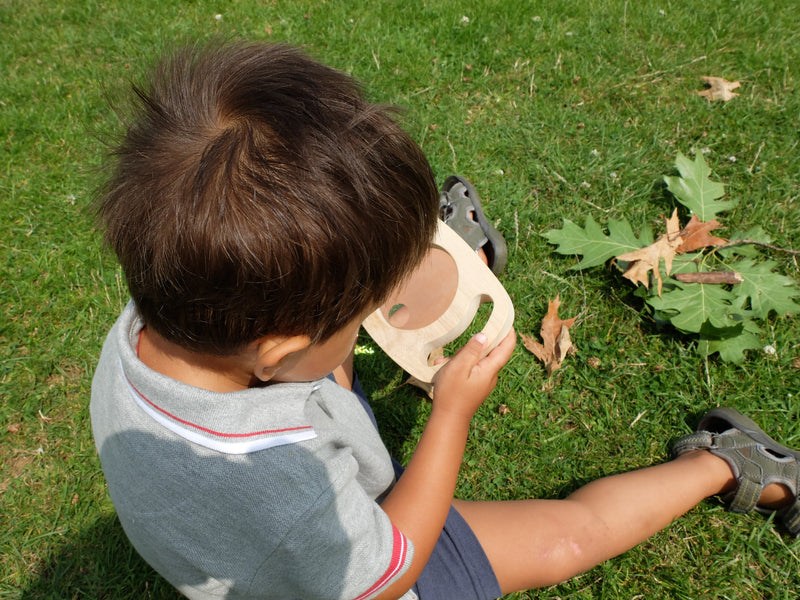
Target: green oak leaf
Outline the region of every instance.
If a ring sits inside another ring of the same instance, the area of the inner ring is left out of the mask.
[[[738,203],[734,200],[724,201],[717,200],[724,195],[724,185],[718,182],[711,181],[708,176],[711,172],[701,153],[697,151],[694,162],[679,152],[674,164],[681,175],[678,177],[665,175],[664,179],[670,192],[674,195],[678,201],[694,213],[703,222],[708,222],[715,218],[718,213],[731,209]]]
[[[701,354],[707,356],[717,352],[724,361],[740,364],[745,360],[745,351],[750,350],[758,349],[762,347],[762,343],[759,337],[747,331],[741,333],[733,337],[715,340],[709,340],[701,337],[698,344],[698,348]]]
[[[637,250],[652,243],[652,233],[648,228],[644,228],[638,240],[627,220],[608,220],[608,236],[604,232],[591,216],[587,216],[583,229],[568,219],[563,219],[563,225],[561,229],[548,231],[543,234],[551,244],[558,245],[556,253],[580,255],[584,258],[572,269],[581,269],[601,265],[611,258],[632,251]]]
[[[680,284],[676,282],[672,282],[670,289],[665,288],[662,292],[662,297],[652,296],[648,298],[647,302],[676,328],[684,333],[699,333],[706,322],[718,329],[723,329],[737,325],[737,310],[732,306],[737,297],[729,291],[718,285],[690,284]]]
[[[739,297],[749,299],[750,308],[755,318],[766,318],[772,310],[780,315],[800,313],[800,307],[793,298],[800,298],[800,288],[795,280],[772,271],[777,265],[776,261],[769,260],[759,263],[746,258],[728,266],[742,276],[745,282],[732,286],[732,292]]]
[[[746,350],[758,349],[762,347],[761,335],[762,331],[753,321],[743,318],[740,324],[727,328],[719,329],[707,322],[701,328],[698,346],[701,355],[708,356],[717,352],[724,361],[740,364],[744,361]]]
[[[772,241],[770,237],[760,226],[756,225],[744,231],[737,230],[728,238],[732,241],[746,239],[769,244]],[[719,249],[719,254],[724,257],[729,257],[737,255],[754,258],[762,255],[758,247],[750,244],[741,244]]]
[[[701,268],[701,261],[703,256],[703,252],[694,252],[696,253],[677,254],[673,259],[670,275],[673,275],[679,273],[692,273],[708,269]],[[666,277],[667,273],[664,273],[664,277]]]

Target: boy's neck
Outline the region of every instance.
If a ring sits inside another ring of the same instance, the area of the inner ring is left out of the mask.
[[[159,373],[186,384],[214,392],[227,393],[244,390],[261,383],[247,367],[247,362],[243,356],[225,356],[221,357],[193,352],[186,349],[165,339],[151,328],[146,327],[141,330],[136,350],[139,358],[145,365]]]

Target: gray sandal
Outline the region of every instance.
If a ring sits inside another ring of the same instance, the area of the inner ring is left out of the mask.
[[[440,218],[475,250],[483,249],[487,257],[489,267],[497,276],[503,269],[507,260],[507,248],[504,238],[497,230],[484,216],[477,192],[469,181],[459,176],[450,176],[445,182],[440,197],[439,210]]]
[[[797,496],[800,489],[800,453],[779,444],[769,436],[753,421],[732,408],[716,408],[707,413],[698,424],[696,432],[678,440],[673,447],[673,454],[677,456],[692,450],[705,449],[729,463],[737,481],[737,488],[723,498],[732,512],[745,513],[754,509],[767,513],[773,512],[756,506],[764,488],[773,483],[778,483],[787,487],[795,497],[794,502],[776,512],[776,519],[781,521],[788,531],[795,536],[800,535],[800,501]]]

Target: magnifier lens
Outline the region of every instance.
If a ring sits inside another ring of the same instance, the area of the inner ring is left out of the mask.
[[[391,295],[381,307],[381,312],[390,325],[398,329],[409,330],[419,329],[431,324],[444,314],[452,302],[458,287],[458,271],[454,260],[447,252],[434,246],[422,262]]]

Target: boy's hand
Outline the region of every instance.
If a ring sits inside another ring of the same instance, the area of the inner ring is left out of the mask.
[[[439,370],[434,379],[433,412],[446,412],[469,421],[479,407],[496,385],[498,372],[508,361],[516,345],[516,333],[512,330],[501,343],[482,359],[486,344],[486,337],[481,333],[474,336]]]

